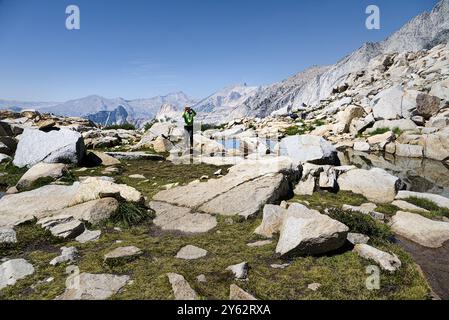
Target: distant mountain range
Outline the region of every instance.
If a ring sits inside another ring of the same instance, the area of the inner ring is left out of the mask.
[[[181,109],[185,104],[194,105],[197,101],[189,97],[181,91],[163,96],[158,96],[146,99],[126,100],[122,98],[108,99],[100,96],[94,95],[75,100],[71,100],[63,103],[29,102],[8,101],[0,100],[0,109],[11,109],[16,110],[31,109],[35,109],[43,113],[50,113],[61,116],[82,117],[87,118],[101,125],[107,125],[128,123],[132,123],[140,126],[154,118],[160,110],[163,105],[171,105],[175,108]]]
[[[276,112],[287,113],[294,108],[315,105],[330,95],[333,89],[344,82],[347,74],[365,68],[370,60],[380,55],[396,52],[415,51],[430,48],[441,43],[447,43],[449,39],[449,0],[441,0],[431,12],[426,12],[416,17],[384,41],[377,43],[367,43],[332,66],[315,66],[278,83],[262,87],[252,87],[245,85],[238,85],[225,88],[200,101],[191,98],[182,92],[173,93],[163,96],[159,96],[147,99],[127,100],[121,98],[109,99],[98,96],[91,96],[62,103],[34,102],[24,102],[0,100],[0,109],[11,109],[15,110],[32,109],[64,116],[75,116],[88,118],[102,125],[118,124],[129,122],[140,126],[156,117],[160,119],[173,118],[179,121],[179,114],[186,104],[192,105],[194,109],[198,111],[200,120],[211,123],[222,123],[239,117],[248,116],[264,117]]]

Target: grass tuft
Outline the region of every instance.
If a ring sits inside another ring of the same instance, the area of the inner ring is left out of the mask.
[[[370,216],[362,213],[350,211],[347,212],[336,208],[331,208],[328,213],[330,217],[344,224],[350,228],[350,232],[356,233],[360,233],[366,235],[370,237],[372,242],[377,243],[382,243],[389,242],[393,235],[390,229],[387,225],[377,221]]]
[[[133,203],[127,202],[120,202],[119,207],[116,213],[115,213],[110,217],[110,221],[117,225],[127,228],[137,225],[144,222],[149,219],[154,218],[154,212],[138,205]]]
[[[411,197],[404,200],[412,204],[427,210],[431,212],[426,214],[421,213],[421,215],[423,215],[430,218],[437,217],[445,217],[449,218],[449,209],[439,207],[435,202],[425,199],[415,197]]]

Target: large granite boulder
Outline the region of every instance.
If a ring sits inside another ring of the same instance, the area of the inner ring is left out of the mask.
[[[28,128],[24,130],[19,141],[13,162],[15,166],[19,167],[32,166],[40,162],[51,163],[72,163],[76,164],[80,163],[85,154],[85,148],[83,139],[80,133],[71,130],[63,129],[56,131],[45,132],[35,129]]]
[[[379,168],[374,168],[370,170],[359,169],[351,170],[339,176],[338,183],[340,190],[346,191],[350,191],[357,194],[361,194],[367,198],[370,201],[377,203],[391,203],[395,198],[397,193],[403,184],[400,179]]]
[[[426,218],[420,215],[407,212],[400,211],[391,219],[391,228],[395,233],[404,237],[423,246],[431,248],[440,248],[445,242],[449,240],[449,222],[434,221]]]
[[[440,98],[426,94],[420,93],[417,97],[417,105],[416,114],[421,116],[425,118],[424,119],[428,120],[429,119],[433,116],[437,114],[440,109],[440,102],[441,102]]]
[[[434,134],[425,135],[423,136],[424,148],[424,156],[427,158],[436,160],[441,161],[449,159],[449,128],[441,131]]]
[[[119,196],[129,202],[142,202],[143,198],[140,192],[131,187],[92,177],[80,182],[76,182],[72,185],[68,186],[62,185],[49,185],[30,191],[5,196],[0,199],[0,226],[17,225],[21,223],[33,220],[35,218],[41,219],[53,216],[69,215],[75,218],[95,223],[110,215],[117,209],[118,205],[117,200],[107,198]]]
[[[309,209],[303,205],[299,204],[292,204],[288,209],[283,219],[279,241],[275,251],[283,256],[306,255],[319,255],[336,250],[343,246],[346,241],[349,228],[345,225],[322,214],[315,210]]]
[[[299,177],[298,165],[295,165],[289,158],[281,157],[278,158],[270,158],[262,160],[247,160],[231,168],[226,176],[218,179],[211,179],[206,182],[178,187],[162,191],[155,195],[153,199],[159,202],[164,202],[173,205],[192,209],[196,211],[213,214],[232,215],[239,215],[247,218],[260,212],[265,204],[275,202],[281,198],[288,195],[290,191],[290,183]]]
[[[410,116],[412,110],[416,108],[416,98],[419,92],[413,91],[404,91],[401,86],[396,86],[389,88],[382,91],[373,98],[373,113],[375,118],[378,119],[392,120]]]
[[[322,164],[339,165],[339,160],[337,155],[337,151],[333,145],[321,137],[310,135],[302,135],[300,136],[293,136],[282,139],[280,145],[280,151],[281,155],[289,157],[296,161],[303,162],[309,162],[315,164]]]

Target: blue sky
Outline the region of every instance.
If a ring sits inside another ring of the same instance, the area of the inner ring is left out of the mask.
[[[280,81],[312,65],[332,64],[366,42],[383,40],[416,15],[433,7],[438,0],[268,0],[11,0],[0,0],[0,99],[12,99],[32,101],[61,101],[96,94],[108,97],[143,98],[181,90],[196,98],[202,98],[225,86],[246,82],[250,85],[261,85]],[[78,5],[81,12],[81,30],[69,31],[65,28],[65,8],[70,4]],[[381,30],[366,30],[365,25],[365,8],[372,3],[381,8]]]

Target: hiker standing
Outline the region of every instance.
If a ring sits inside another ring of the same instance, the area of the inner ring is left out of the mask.
[[[185,128],[186,138],[186,145],[189,144],[190,152],[190,154],[193,154],[193,131],[194,117],[196,116],[196,112],[189,106],[185,106],[185,109],[182,115],[183,118],[185,123],[184,130]]]

